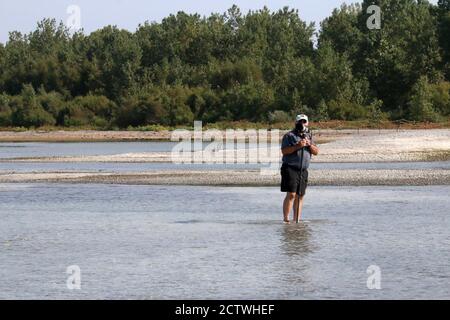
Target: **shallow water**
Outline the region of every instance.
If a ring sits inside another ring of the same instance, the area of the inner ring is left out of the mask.
[[[269,164],[186,164],[164,163],[113,163],[91,162],[0,162],[0,172],[45,172],[54,171],[99,172],[138,172],[158,170],[237,170],[241,169],[250,170],[256,170],[262,168],[269,168]],[[365,170],[380,169],[410,169],[414,170],[423,169],[450,169],[450,161],[441,161],[437,162],[406,162],[362,163],[311,163],[310,169],[337,169],[341,170],[350,169],[361,169]]]
[[[137,142],[126,141],[124,142],[16,142],[0,142],[0,159],[28,157],[53,157],[97,155],[111,155],[127,153],[165,152],[171,152],[178,142],[145,141]],[[256,148],[258,145],[254,143],[246,143],[240,142],[234,144],[234,149],[241,149]],[[225,148],[223,143],[213,144],[217,149],[221,149]],[[203,142],[203,148],[210,146],[210,142]]]
[[[172,142],[99,142],[97,143],[0,143],[0,159],[6,159],[26,157],[42,157],[104,155],[149,152],[169,152],[177,144]],[[268,168],[270,164],[247,164],[243,163],[233,164],[186,164],[164,163],[129,163],[73,162],[0,162],[0,171],[7,172],[28,172],[63,171],[106,172],[136,172],[156,170],[202,170],[253,169]],[[317,163],[311,162],[311,169],[438,169],[450,169],[450,161],[422,162],[386,162],[364,163]],[[248,148],[250,144],[239,143],[235,148]]]
[[[274,299],[347,298],[372,299],[450,298],[450,198],[450,186],[412,187],[316,187],[308,189],[304,212],[305,222],[298,225],[284,225],[280,223],[280,210],[282,195],[277,188],[229,188],[62,184],[0,184],[0,298],[93,299],[135,298],[140,299],[181,298],[232,299],[249,298]],[[77,264],[81,269],[81,290],[69,290],[66,286],[66,267]],[[381,268],[381,290],[368,290],[366,268],[375,264]]]
[[[175,142],[90,142],[86,143],[70,142],[53,143],[37,142],[30,142],[20,143],[6,142],[0,144],[0,158],[40,157],[59,157],[64,156],[97,155],[110,155],[124,153],[160,152],[166,152],[171,151],[176,144]]]

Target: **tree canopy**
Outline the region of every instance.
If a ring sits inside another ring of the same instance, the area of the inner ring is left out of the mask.
[[[253,121],[275,121],[283,119],[296,112],[308,112],[314,120],[334,119],[355,120],[379,117],[420,121],[437,121],[448,119],[450,112],[450,0],[440,0],[436,6],[424,0],[364,0],[361,4],[341,6],[322,22],[318,31],[314,25],[302,21],[297,10],[286,7],[273,12],[265,8],[243,14],[236,5],[224,13],[203,16],[181,12],[167,17],[160,22],[144,22],[133,32],[107,26],[88,35],[81,32],[71,33],[63,24],[49,18],[38,22],[36,29],[28,34],[12,31],[7,42],[0,45],[0,126],[15,126],[36,127],[44,125],[71,126],[92,125],[100,128],[154,125],[190,125],[194,119],[208,122],[244,120]],[[381,29],[368,29],[366,22],[370,15],[366,10],[372,3],[381,7]]]

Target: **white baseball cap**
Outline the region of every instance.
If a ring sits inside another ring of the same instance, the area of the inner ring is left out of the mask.
[[[307,120],[306,121],[307,126],[309,124],[309,120],[307,115],[303,114],[299,114],[301,115],[297,115],[296,118],[296,122],[303,120]]]

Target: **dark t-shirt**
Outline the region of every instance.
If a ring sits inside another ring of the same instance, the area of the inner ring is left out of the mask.
[[[292,154],[284,155],[282,159],[282,163],[298,169],[308,169],[310,164],[311,156],[311,152],[310,147],[305,147],[298,150]],[[295,146],[301,139],[301,137],[297,135],[295,131],[290,131],[283,136],[281,147],[282,149],[291,146]],[[312,136],[311,132],[304,133],[304,137],[310,139],[311,144],[315,144]],[[303,148],[303,157],[302,154],[302,150]]]

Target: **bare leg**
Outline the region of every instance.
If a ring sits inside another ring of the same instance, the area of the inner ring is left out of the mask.
[[[295,197],[294,206],[294,221],[297,221],[297,216],[299,221],[300,219],[301,221],[302,208],[303,206],[304,196],[300,196],[296,195]],[[298,211],[297,213],[297,209],[298,207]]]
[[[284,220],[285,222],[289,222],[289,214],[292,208],[293,203],[295,198],[295,193],[291,193],[287,192],[283,204],[283,210]]]

